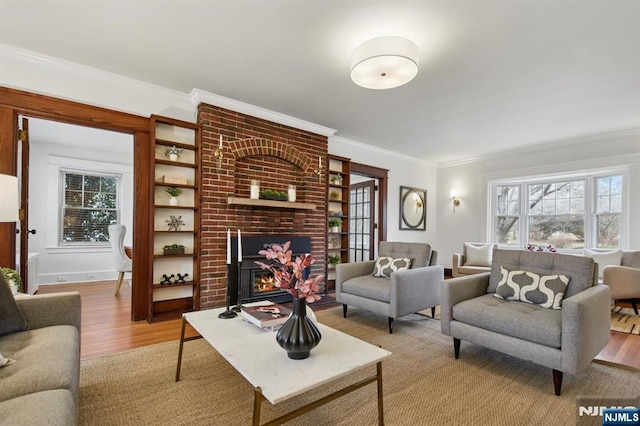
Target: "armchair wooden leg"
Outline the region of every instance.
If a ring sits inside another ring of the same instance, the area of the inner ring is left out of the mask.
[[[433,307],[431,308],[432,318],[436,319],[435,318],[435,309],[437,308]]]
[[[348,306],[347,304],[343,304],[342,306],[343,310],[343,318],[346,318],[347,314],[347,310]]]
[[[453,338],[454,348],[454,355],[455,359],[457,359],[459,358],[460,346],[461,340],[457,338]]]
[[[555,395],[560,397],[561,393],[562,382],[563,376],[563,372],[554,369],[552,370],[553,374],[553,376]]]
[[[117,296],[118,294],[123,281],[125,272],[119,272],[117,283],[115,291],[115,295]]]
[[[392,334],[393,332],[393,318],[389,317],[388,320],[389,333]]]
[[[636,315],[640,315],[638,309],[638,305],[637,305],[640,301],[640,299],[632,299],[630,302],[634,310],[635,314]]]

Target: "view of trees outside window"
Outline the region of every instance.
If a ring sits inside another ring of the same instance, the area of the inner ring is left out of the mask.
[[[620,226],[622,211],[622,176],[608,176],[604,177],[596,178],[596,247],[601,248],[617,248],[620,244]]]
[[[623,199],[622,193],[623,175],[611,175],[550,182],[533,182],[496,185],[494,195],[495,216],[494,221],[495,241],[502,245],[521,246],[528,244],[543,246],[551,245],[557,249],[583,249],[587,240],[590,247],[607,248],[616,248],[620,246],[620,235]],[[594,213],[590,212],[589,205],[594,205]]]
[[[108,225],[117,223],[119,214],[118,205],[118,176],[113,176],[71,172],[63,173],[63,190],[61,195],[62,223],[60,237],[60,244],[89,243],[101,243],[109,241],[108,230]]]

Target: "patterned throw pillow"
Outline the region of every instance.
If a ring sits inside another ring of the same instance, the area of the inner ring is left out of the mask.
[[[390,278],[391,273],[410,268],[412,260],[408,258],[400,258],[396,259],[389,257],[382,256],[377,259],[374,268],[372,275],[376,277],[381,277]]]
[[[498,284],[494,297],[506,300],[514,300],[534,304],[544,308],[561,309],[561,304],[571,276],[563,275],[539,275],[533,272],[518,270],[511,271],[501,266],[500,268],[502,277]]]

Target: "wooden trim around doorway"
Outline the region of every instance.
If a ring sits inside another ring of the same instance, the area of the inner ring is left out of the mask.
[[[387,212],[388,176],[388,170],[372,166],[351,162],[350,165],[350,172],[354,174],[378,179],[378,191],[379,195],[378,200],[378,212],[379,224],[378,237],[379,241],[386,241],[387,229]]]

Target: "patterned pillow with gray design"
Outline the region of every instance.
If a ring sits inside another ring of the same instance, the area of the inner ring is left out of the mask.
[[[392,272],[396,272],[402,270],[409,269],[411,265],[412,259],[406,258],[399,258],[395,259],[391,257],[382,256],[377,259],[374,268],[372,275],[376,277],[381,277],[390,278]]]
[[[546,308],[560,310],[563,298],[570,279],[569,275],[540,275],[529,271],[515,270],[511,271],[502,266],[500,268],[502,277],[498,284],[494,297],[505,300],[514,300],[534,304]]]

